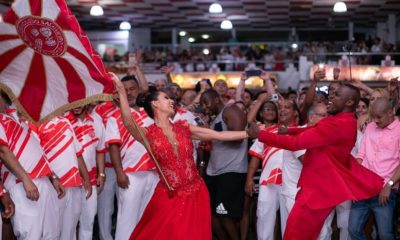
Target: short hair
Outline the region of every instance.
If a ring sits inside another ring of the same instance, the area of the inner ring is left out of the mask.
[[[128,75],[124,76],[121,80],[121,82],[125,82],[130,81],[132,80],[136,82],[137,85],[139,85],[137,78],[133,75]]]
[[[220,96],[218,92],[216,90],[212,89],[208,89],[204,91],[202,95],[203,96],[207,95],[208,96],[214,99],[216,98],[220,98]]]
[[[360,90],[358,88],[351,84],[346,83],[343,83],[342,82],[341,87],[345,87],[349,89],[353,92],[353,95],[351,96],[353,101],[354,101],[354,107],[356,107],[357,106],[359,101],[360,101]]]

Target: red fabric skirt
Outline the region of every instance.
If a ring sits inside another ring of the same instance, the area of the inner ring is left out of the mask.
[[[185,240],[211,240],[212,236],[211,223],[211,215],[209,193],[202,179],[195,184],[194,188],[189,187],[189,190],[177,190],[175,194],[171,195],[163,183],[159,183],[139,222],[130,238],[132,240],[143,240],[155,239],[160,240],[164,239]]]

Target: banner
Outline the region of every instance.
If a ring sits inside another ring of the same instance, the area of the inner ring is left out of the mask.
[[[0,24],[0,89],[8,95],[21,113],[34,122],[41,122],[75,107],[101,100],[110,100],[113,89],[113,84],[105,69],[100,57],[95,51],[86,35],[81,28],[77,20],[73,15],[64,0],[16,0],[7,13],[3,17],[4,22]]]

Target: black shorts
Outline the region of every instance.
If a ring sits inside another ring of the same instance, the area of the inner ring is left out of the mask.
[[[212,176],[206,175],[205,180],[210,196],[210,201],[211,211],[213,215],[224,216],[237,219],[240,219],[242,216],[244,204],[244,198],[245,194],[244,190],[246,178],[246,173],[225,173],[220,175]]]

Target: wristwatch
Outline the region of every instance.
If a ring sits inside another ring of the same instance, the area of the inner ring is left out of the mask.
[[[394,181],[393,180],[389,180],[387,183],[388,185],[392,187],[394,185]]]
[[[106,177],[105,173],[99,173],[98,175],[101,177],[105,178]]]

